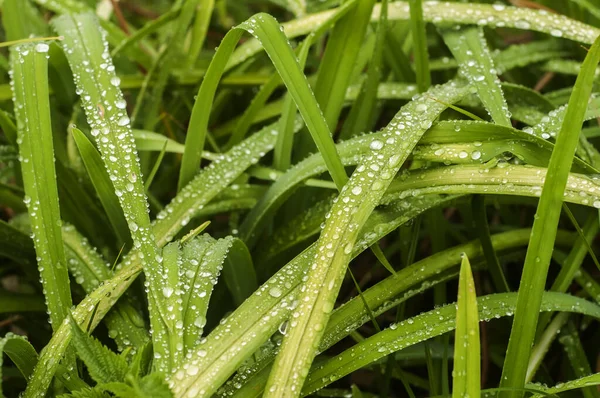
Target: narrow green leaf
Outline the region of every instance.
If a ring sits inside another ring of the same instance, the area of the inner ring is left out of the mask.
[[[358,369],[376,360],[414,344],[442,334],[454,329],[457,311],[455,304],[450,304],[393,325],[389,328],[367,339],[338,355],[327,360],[322,364],[313,368],[302,391],[303,394],[309,394]],[[600,317],[600,307],[584,300],[571,296],[559,293],[545,292],[542,296],[540,311],[554,311],[579,312],[596,318]],[[485,296],[479,298],[479,319],[486,321],[512,313],[516,307],[517,293],[505,293]]]
[[[452,397],[480,396],[481,392],[480,379],[480,360],[479,317],[477,299],[474,282],[468,257],[463,252],[459,280],[456,314],[456,327],[454,349],[453,386]]]
[[[207,130],[209,112],[205,105],[212,103],[218,83],[225,70],[226,63],[234,49],[243,32],[246,31],[256,36],[262,44],[293,98],[319,150],[323,155],[331,175],[338,187],[343,186],[347,179],[344,168],[340,161],[327,124],[315,100],[314,96],[291,48],[273,17],[267,14],[257,14],[229,32],[222,41],[207,71],[197,96],[191,116],[190,125],[195,131],[188,131],[178,186],[180,190],[192,179],[199,169],[201,155]]]
[[[429,64],[429,57],[427,45],[426,26],[423,20],[423,6],[421,0],[409,0],[408,2],[410,10],[410,23],[413,42],[415,68],[418,88],[419,92],[425,92],[431,84],[431,80]]]
[[[230,246],[223,266],[223,276],[228,287],[233,296],[235,304],[239,306],[258,288],[258,284],[251,255],[243,241],[237,238],[231,240]]]
[[[598,38],[587,55],[581,72],[577,79],[557,141],[548,168],[548,177],[545,181],[533,226],[530,245],[528,249],[520,285],[518,302],[506,356],[501,383],[501,387],[515,389],[511,392],[503,392],[501,396],[520,397],[524,386],[527,365],[538,319],[541,294],[544,289],[558,222],[569,170],[578,141],[579,133],[592,88],[595,69],[600,59],[600,38]]]
[[[76,128],[71,129],[72,134],[92,183],[115,232],[119,239],[119,247],[126,243],[130,244],[131,240],[127,223],[107,171],[100,154],[84,133],[80,130]]]
[[[461,66],[461,71],[465,76],[477,90],[478,95],[492,118],[498,124],[508,127],[512,126],[508,109],[491,55],[489,50],[482,30],[478,28],[467,27],[462,29],[445,31],[444,40]]]
[[[0,339],[0,376],[2,376],[2,370],[5,369],[4,364],[4,353],[8,355],[8,356],[19,370],[25,379],[28,379],[32,373],[38,359],[38,356],[36,351],[26,338],[9,332],[4,337]],[[2,383],[3,377],[0,377],[0,397],[5,398],[2,389]]]
[[[11,50],[12,79],[19,148],[24,186],[26,196],[24,200],[28,208],[40,274],[50,317],[54,329],[58,328],[72,304],[66,262],[59,223],[60,217],[51,127],[47,69],[47,53],[49,46],[45,43],[19,45]]]
[[[193,67],[203,47],[213,12],[215,0],[202,0],[198,2],[195,13],[195,19],[191,31],[191,43],[187,58],[187,67],[189,68]]]

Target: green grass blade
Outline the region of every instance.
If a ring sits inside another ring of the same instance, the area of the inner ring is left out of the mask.
[[[71,129],[76,144],[79,150],[80,154],[93,185],[111,224],[119,240],[118,245],[121,246],[126,243],[130,244],[131,240],[127,223],[117,197],[114,191],[113,186],[105,167],[100,154],[84,133],[80,130],[76,128]]]
[[[321,61],[315,86],[315,97],[324,113],[325,119],[330,129],[334,130],[341,111],[346,90],[349,85],[355,65],[367,28],[371,11],[376,1],[372,0],[364,0],[355,2],[351,10],[338,21],[331,32],[323,57]]]
[[[198,4],[196,9],[194,22],[191,31],[191,43],[187,58],[187,67],[190,68],[194,66],[204,44],[213,12],[215,0],[201,0]]]
[[[454,352],[453,385],[452,396],[457,397],[471,396],[475,397],[480,396],[480,360],[479,317],[477,299],[473,277],[468,257],[463,253],[460,272],[456,313],[456,326]]]
[[[239,306],[258,288],[258,284],[251,255],[246,246],[240,239],[232,239],[230,246],[223,268],[223,275],[226,283],[233,297],[235,304]]]
[[[423,20],[423,6],[421,0],[409,0],[408,2],[410,10],[410,23],[413,42],[415,68],[417,84],[419,92],[423,92],[427,90],[431,84],[431,80],[429,64],[429,57],[427,45],[426,27]]]
[[[150,224],[144,187],[129,118],[125,109],[125,101],[119,87],[120,81],[114,71],[108,49],[108,45],[94,15],[89,14],[68,15],[59,17],[53,21],[54,26],[65,38],[63,43],[77,86],[81,93],[82,104],[91,128],[91,134],[95,139],[129,228],[134,247],[139,250],[139,255],[147,270],[157,269],[161,261]],[[162,288],[162,279],[148,277],[151,323],[153,328],[159,328],[160,323],[158,311]],[[155,346],[163,343],[159,331],[155,330],[153,341]]]
[[[388,1],[384,0],[382,3],[383,8],[377,28],[375,46],[371,60],[368,67],[367,76],[361,88],[361,92],[354,104],[340,134],[340,140],[349,138],[370,130],[374,122],[374,113],[377,102],[376,100],[379,82],[381,81],[383,53],[385,45],[385,39],[387,28],[387,9]]]
[[[567,355],[572,369],[576,377],[579,378],[591,375],[592,371],[576,327],[572,320],[565,325],[566,327],[561,328],[559,340],[563,347]],[[594,398],[597,394],[597,390],[592,387],[588,387],[581,390],[585,398]]]
[[[37,362],[38,358],[37,352],[24,336],[20,336],[12,333],[7,333],[4,337],[0,339],[0,376],[1,376],[2,369],[6,369],[3,362],[4,352],[10,358],[21,373],[25,379],[29,378]],[[4,397],[2,389],[2,376],[0,379],[0,396]]]
[[[300,389],[305,378],[306,372],[312,361],[316,352],[315,347],[321,339],[324,327],[330,315],[353,248],[356,242],[358,232],[383,195],[384,191],[391,182],[391,177],[397,172],[408,156],[409,152],[432,122],[446,108],[442,104],[430,100],[428,96],[424,96],[403,107],[385,130],[380,140],[371,141],[370,148],[372,152],[356,170],[349,182],[341,192],[339,200],[332,208],[331,213],[337,215],[328,219],[317,243],[317,252],[322,254],[317,257],[304,285],[305,291],[300,297],[300,304],[295,311],[298,315],[295,319],[284,339],[281,352],[278,356],[266,390],[266,396],[278,396],[288,394]],[[465,93],[465,86],[460,82],[450,82],[443,86],[432,88],[429,94],[447,103],[457,102]],[[419,123],[411,123],[403,117],[407,114],[419,114]],[[377,178],[368,176],[375,168],[378,173]],[[295,373],[299,377],[291,377]]]
[[[444,35],[444,40],[461,66],[462,73],[467,77],[473,86],[477,88],[478,95],[494,121],[498,124],[508,127],[512,126],[508,109],[491,55],[481,29],[469,27],[464,29],[447,31]]]
[[[538,319],[538,311],[541,295],[545,283],[554,241],[554,233],[560,217],[562,200],[572,159],[578,142],[579,133],[593,84],[595,68],[600,60],[600,39],[597,39],[587,55],[570,100],[560,133],[548,167],[548,177],[545,182],[533,227],[531,242],[527,252],[520,286],[518,303],[504,366],[501,387],[519,389],[523,388],[527,365]],[[522,395],[519,391],[502,393],[503,396],[518,397]]]
[[[26,196],[24,200],[28,207],[39,269],[46,299],[50,318],[54,328],[58,328],[72,304],[67,268],[59,223],[60,217],[51,127],[47,70],[48,66],[47,59],[48,43],[22,45],[11,50],[11,64],[13,75],[12,79],[20,156],[24,186]]]
[[[209,67],[199,91],[192,113],[190,124],[196,131],[188,131],[178,186],[180,190],[199,170],[200,157],[204,144],[207,128],[209,114],[204,104],[212,103],[218,82],[224,71],[226,63],[243,32],[247,31],[256,36],[262,44],[293,98],[319,150],[323,155],[331,175],[338,187],[342,187],[347,180],[344,168],[340,161],[328,127],[310,88],[294,54],[274,18],[266,14],[258,14],[229,32],[224,38]]]
[[[389,328],[369,338],[338,355],[325,361],[322,365],[313,368],[302,390],[303,394],[308,394],[378,359],[411,345],[442,334],[455,328],[455,320],[457,312],[455,304],[451,304],[417,316],[409,320],[394,324]],[[545,292],[542,296],[540,311],[553,311],[578,312],[595,317],[600,317],[600,307],[584,300],[572,296],[559,293]],[[505,316],[516,308],[517,293],[504,293],[480,297],[478,301],[481,306],[478,317],[482,320],[489,320],[499,316]]]

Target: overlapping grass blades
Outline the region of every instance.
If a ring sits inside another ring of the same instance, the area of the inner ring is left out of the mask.
[[[518,302],[506,356],[501,386],[515,390],[501,393],[513,397],[521,396],[521,390],[524,384],[526,369],[538,319],[538,310],[546,279],[554,242],[554,233],[559,221],[564,190],[566,186],[570,167],[579,138],[579,133],[591,92],[596,67],[600,61],[600,34],[587,56],[574,88],[559,135],[548,166],[547,178],[544,183],[532,231],[531,240],[527,253],[520,285]]]

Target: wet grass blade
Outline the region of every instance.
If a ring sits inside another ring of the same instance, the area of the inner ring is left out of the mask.
[[[188,183],[199,170],[200,158],[204,145],[208,124],[209,112],[204,105],[212,103],[218,83],[224,71],[228,60],[243,32],[246,31],[256,36],[262,44],[293,98],[319,150],[323,155],[331,175],[337,186],[341,188],[347,180],[346,173],[340,161],[327,124],[315,100],[314,96],[291,48],[273,17],[267,14],[258,14],[229,32],[222,41],[207,71],[196,100],[189,125],[195,131],[188,131],[178,185],[180,190]]]
[[[337,215],[328,219],[317,243],[317,252],[322,254],[317,257],[304,285],[305,291],[300,297],[300,303],[295,313],[294,321],[284,339],[281,352],[278,356],[267,386],[265,396],[278,396],[292,393],[302,387],[306,372],[316,353],[315,347],[323,336],[323,328],[329,318],[347,265],[359,231],[379,201],[390,182],[391,177],[397,172],[408,156],[409,152],[433,121],[446,108],[442,104],[430,100],[426,95],[404,106],[383,132],[381,140],[372,140],[370,144],[371,153],[356,170],[349,182],[342,190],[338,202],[332,206],[331,213]],[[465,93],[465,88],[461,82],[450,82],[443,86],[433,88],[429,94],[449,104],[458,101]],[[419,114],[420,123],[412,123],[403,117],[407,114]],[[378,173],[371,178],[367,175],[376,169]],[[300,376],[292,377],[293,373]]]
[[[365,340],[353,347],[313,368],[302,390],[303,394],[309,394],[356,370],[403,348],[439,335],[454,329],[457,311],[455,304],[451,304],[393,325],[389,328]],[[542,296],[540,311],[552,311],[579,312],[598,318],[600,314],[600,306],[572,296],[559,293],[545,292]],[[478,301],[481,306],[479,313],[479,320],[489,320],[498,316],[505,316],[516,308],[517,293],[504,293],[480,297]]]
[[[48,68],[47,53],[50,45],[44,43],[27,44],[11,49],[11,65],[13,73],[12,79],[20,156],[25,194],[25,202],[28,209],[41,279],[48,308],[48,312],[54,329],[58,328],[67,315],[68,311],[72,304],[68,274],[59,221],[60,216],[51,126],[47,68]]]
[[[462,72],[465,76],[477,90],[478,95],[495,123],[508,127],[512,126],[508,109],[491,55],[482,30],[478,28],[468,27],[463,29],[447,31],[444,35],[444,39],[446,43],[459,63]]]
[[[131,244],[129,228],[123,214],[118,198],[115,194],[113,186],[105,167],[100,154],[84,133],[80,130],[76,128],[71,129],[76,144],[79,150],[80,154],[93,185],[111,224],[119,240],[118,246],[122,246],[125,243]]]
[[[501,387],[515,389],[513,392],[503,392],[502,396],[519,397],[523,394],[516,390],[523,389],[527,365],[538,319],[538,310],[546,279],[554,242],[554,235],[560,216],[563,197],[568,175],[593,84],[595,69],[600,59],[600,38],[595,41],[585,60],[581,72],[577,79],[567,110],[548,168],[548,177],[545,181],[533,226],[530,245],[528,249],[519,291],[519,297],[504,366]]]
[[[475,397],[480,396],[480,360],[479,317],[477,299],[473,277],[468,257],[463,253],[459,278],[458,295],[456,314],[456,325],[454,349],[453,385],[452,396],[457,397],[471,396]]]
[[[410,23],[413,42],[414,58],[417,84],[419,92],[423,92],[427,90],[431,84],[431,80],[429,64],[429,57],[427,43],[426,26],[423,20],[423,6],[421,0],[409,0],[410,16]]]

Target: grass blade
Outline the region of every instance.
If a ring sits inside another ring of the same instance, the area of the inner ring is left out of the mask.
[[[595,68],[600,60],[600,38],[595,41],[585,60],[567,108],[567,112],[548,167],[548,177],[544,185],[532,231],[531,242],[527,252],[519,292],[518,302],[506,356],[501,387],[515,389],[510,392],[503,392],[501,396],[520,397],[526,375],[527,365],[538,319],[538,309],[540,305],[541,294],[544,289],[554,241],[554,233],[559,220],[564,192],[571,163],[578,141],[579,133],[593,84]]]
[[[76,144],[89,176],[111,224],[119,240],[118,247],[126,243],[130,245],[131,241],[129,232],[129,228],[125,219],[118,199],[114,191],[113,186],[100,155],[97,150],[81,130],[74,128],[71,129]]]
[[[47,59],[48,43],[22,45],[11,50],[11,64],[13,75],[12,79],[20,156],[24,186],[26,196],[24,200],[28,207],[39,269],[50,318],[54,329],[58,328],[72,305],[66,260],[63,247],[60,226],[57,222],[60,218],[51,127],[47,70],[48,66]]]
[[[475,397],[480,396],[480,350],[478,305],[474,282],[468,257],[463,253],[460,271],[456,315],[456,326],[454,352],[453,384],[452,397],[458,397],[471,396]]]
[[[423,92],[427,90],[431,84],[431,79],[429,67],[429,57],[427,45],[426,27],[423,20],[423,8],[421,0],[409,0],[408,2],[410,10],[410,23],[412,35],[414,52],[414,58],[417,84],[419,92]]]
[[[461,66],[462,73],[467,77],[473,86],[477,88],[478,95],[494,121],[497,124],[508,127],[512,126],[508,109],[496,71],[495,67],[482,30],[477,28],[468,27],[458,30],[453,30],[449,31],[444,34],[444,40]]]

